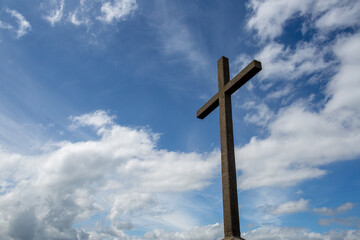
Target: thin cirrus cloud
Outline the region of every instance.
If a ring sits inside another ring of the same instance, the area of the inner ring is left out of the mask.
[[[16,38],[20,38],[30,32],[32,27],[31,26],[24,16],[17,11],[13,9],[6,8],[5,11],[8,14],[15,19],[16,19],[17,25],[18,26],[15,26],[9,23],[0,21],[0,29],[5,29],[15,33],[16,34]]]
[[[43,17],[53,26],[54,26],[54,24],[58,22],[62,19],[63,15],[64,6],[65,4],[65,0],[51,0],[49,9],[47,9],[47,15]]]
[[[195,72],[199,72],[202,70],[206,70],[209,65],[207,54],[202,48],[187,24],[184,23],[180,8],[176,4],[165,1],[157,1],[155,5],[155,11],[149,18],[150,25],[154,27],[159,37],[161,44],[161,51],[173,59],[186,59],[189,63]]]
[[[137,9],[137,5],[136,0],[126,0],[104,1],[98,1],[81,0],[75,7],[67,6],[67,1],[63,0],[51,0],[48,4],[44,5],[43,3],[43,9],[46,13],[43,18],[48,21],[52,26],[63,20],[71,23],[77,26],[82,25],[90,26],[93,22],[97,20],[105,24],[109,24],[123,20],[130,15]]]
[[[332,216],[343,213],[350,210],[354,207],[355,204],[350,202],[347,202],[338,207],[334,209],[325,207],[318,208],[314,208],[313,210],[315,213],[327,216]]]
[[[317,222],[321,225],[324,226],[332,225],[332,224],[344,226],[348,227],[352,227],[359,228],[360,226],[360,218],[358,217],[346,217],[344,218],[329,218],[321,219]]]

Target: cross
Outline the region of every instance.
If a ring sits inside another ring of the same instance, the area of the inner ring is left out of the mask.
[[[229,63],[227,57],[221,57],[218,61],[218,92],[202,107],[197,112],[197,118],[203,119],[217,107],[219,106],[220,124],[221,156],[222,184],[223,200],[224,230],[225,237],[222,240],[235,240],[242,239],[240,230],[237,191],[236,172],[233,134],[232,116],[231,95],[233,93],[259,72],[262,69],[261,62],[254,60],[230,81],[229,72]]]

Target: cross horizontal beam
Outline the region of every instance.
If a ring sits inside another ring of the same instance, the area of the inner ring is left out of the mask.
[[[254,60],[240,72],[230,81],[226,84],[224,88],[226,94],[232,94],[254,76],[262,69],[261,62],[257,61],[258,60]],[[217,92],[212,98],[197,111],[197,118],[202,119],[203,119],[209,114],[217,107],[219,106],[219,95]]]
[[[217,92],[214,96],[197,111],[197,118],[203,119],[216,108],[219,106],[219,101],[218,94]]]

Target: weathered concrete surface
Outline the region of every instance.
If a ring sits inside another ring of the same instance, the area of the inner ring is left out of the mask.
[[[253,61],[230,81],[229,72],[229,63],[227,57],[221,57],[218,62],[218,93],[213,96],[203,107],[198,110],[197,115],[198,118],[203,119],[217,107],[219,106],[220,128],[221,152],[222,187],[223,197],[224,232],[225,236],[224,240],[242,240],[240,230],[238,204],[237,191],[236,172],[234,146],[232,117],[231,94],[233,93],[261,70],[261,63],[255,60]]]

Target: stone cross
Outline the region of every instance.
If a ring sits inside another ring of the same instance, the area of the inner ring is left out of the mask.
[[[229,63],[227,57],[221,57],[218,61],[218,92],[202,107],[197,112],[197,118],[203,119],[219,105],[220,125],[221,151],[222,190],[223,194],[224,236],[223,240],[236,240],[241,239],[238,205],[237,190],[235,159],[233,133],[232,117],[231,94],[233,93],[248,81],[262,69],[261,64],[259,61],[254,60],[230,81],[229,72]]]

